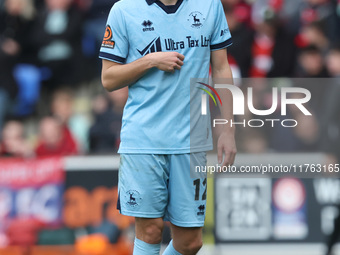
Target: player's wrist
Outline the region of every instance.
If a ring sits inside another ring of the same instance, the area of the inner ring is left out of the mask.
[[[148,54],[144,57],[147,63],[147,65],[150,69],[158,66],[156,59],[154,55],[155,55],[155,53],[151,53],[149,54]]]
[[[231,135],[235,135],[235,127],[225,127],[223,128],[221,133],[224,134]]]

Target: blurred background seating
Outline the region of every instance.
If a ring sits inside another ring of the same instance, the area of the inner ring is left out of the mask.
[[[115,0],[0,0],[0,158],[32,158],[45,156],[110,155],[117,152],[120,140],[119,136],[123,109],[128,96],[128,88],[109,93],[102,88],[100,78],[101,64],[98,55],[104,33],[108,13]],[[307,105],[314,115],[308,118],[289,106],[287,116],[298,120],[301,125],[294,129],[278,127],[257,129],[243,128],[237,130],[238,152],[256,154],[272,152],[325,152],[331,164],[340,161],[340,116],[339,112],[340,80],[340,0],[222,0],[234,44],[227,50],[235,78],[284,78],[307,78],[332,78],[332,84],[311,84],[305,87],[315,96]],[[93,224],[86,222],[87,229],[76,226],[54,229],[45,229],[30,223],[24,230],[35,239],[26,240],[19,222],[14,222],[10,229],[13,244],[69,245],[76,242],[83,231],[92,238],[84,239],[74,247],[61,248],[54,251],[39,247],[32,248],[31,254],[61,254],[80,255],[89,243],[113,254],[129,254],[130,243],[121,238],[129,235],[131,220],[117,216],[118,212],[106,196],[117,198],[117,191],[108,194],[99,197],[110,214],[102,217],[111,220]],[[247,86],[253,88],[255,109],[268,109],[272,106],[271,89],[278,85],[272,80],[254,80],[240,88],[245,91]],[[65,192],[65,206],[77,208],[72,217],[82,217],[81,212],[91,210],[91,188],[87,191],[80,191],[71,197]],[[0,251],[1,255],[27,255],[27,250],[19,248],[9,248],[10,250]],[[285,85],[301,87],[306,85],[290,81]],[[254,118],[251,112],[246,112],[245,119]],[[107,241],[98,237],[98,233],[106,235]],[[272,118],[283,119],[276,111]]]

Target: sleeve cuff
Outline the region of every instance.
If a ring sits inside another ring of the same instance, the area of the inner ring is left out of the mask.
[[[119,56],[104,52],[100,52],[99,54],[99,58],[108,60],[119,63],[124,64],[125,64],[126,60],[126,58],[119,57]]]
[[[229,39],[223,42],[218,44],[210,45],[210,50],[217,50],[225,48],[230,46],[231,44],[232,46],[233,41],[232,43],[232,38],[229,38]]]

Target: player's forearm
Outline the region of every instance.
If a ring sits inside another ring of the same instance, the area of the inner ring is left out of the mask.
[[[177,52],[154,52],[156,53],[151,53],[133,62],[124,65],[111,62],[107,60],[103,60],[102,75],[102,82],[104,87],[109,91],[116,90],[132,84],[142,77],[148,70],[155,67],[162,71],[167,72],[175,72],[176,70],[180,70],[184,63],[183,62],[185,57],[181,54]]]
[[[150,57],[147,55],[135,61],[128,64],[120,65],[113,65],[106,68],[103,65],[102,74],[102,83],[105,89],[109,91],[113,91],[130,85],[134,83],[144,75],[149,70],[154,67],[155,67],[154,63]]]
[[[221,118],[229,121],[234,119],[233,116],[233,99],[232,94],[229,90],[225,89],[216,89],[221,98],[222,104],[223,105],[219,105],[221,113]],[[217,84],[222,82],[223,80],[223,83],[233,84],[232,72],[231,71],[229,64],[227,64],[216,69],[212,71],[212,76],[214,84]],[[230,132],[234,133],[235,132],[235,128],[230,125],[223,125],[223,131],[226,132]]]

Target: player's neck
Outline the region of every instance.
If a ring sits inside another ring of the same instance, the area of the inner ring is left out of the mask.
[[[175,5],[176,4],[178,0],[160,0],[163,4],[167,6],[168,5]]]

